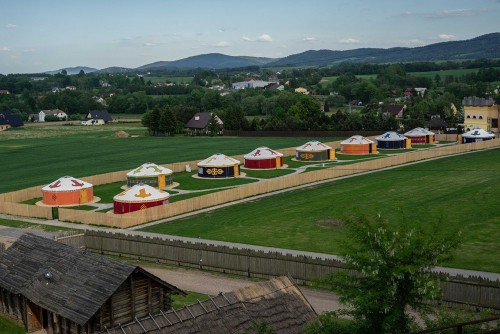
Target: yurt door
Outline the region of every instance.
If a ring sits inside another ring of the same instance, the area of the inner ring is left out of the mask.
[[[239,176],[239,165],[234,165],[234,176],[237,177]]]
[[[282,165],[281,161],[281,157],[276,157],[276,162],[275,166],[276,168],[280,168]]]
[[[80,191],[80,203],[87,203],[88,201],[87,193],[87,189],[83,189],[81,190]]]
[[[159,175],[158,178],[158,188],[160,188],[161,189],[166,187],[166,182],[165,175]]]

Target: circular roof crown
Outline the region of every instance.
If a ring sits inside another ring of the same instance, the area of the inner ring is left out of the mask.
[[[333,149],[331,147],[318,141],[310,141],[296,148],[297,151],[324,151],[329,149]]]
[[[360,135],[355,135],[341,142],[341,144],[370,144],[374,143],[373,141],[367,138]]]
[[[283,155],[282,153],[275,151],[267,147],[259,147],[257,148],[251,152],[245,155],[244,156],[245,159],[252,160],[257,160],[270,159],[278,157],[282,157]]]
[[[155,164],[150,162],[148,162],[143,164],[137,168],[127,173],[126,175],[130,177],[154,176],[161,175],[163,174],[168,175],[173,173],[173,171],[169,169]]]
[[[423,128],[419,127],[417,127],[405,133],[404,135],[409,137],[414,136],[421,136],[430,135],[434,135],[434,133],[433,132]]]
[[[224,167],[233,166],[241,163],[237,160],[220,153],[216,153],[208,158],[199,162],[197,165],[199,166],[206,167]]]
[[[80,190],[93,187],[93,185],[89,183],[75,178],[70,176],[63,176],[52,183],[42,188],[42,191],[61,192],[73,191]]]
[[[167,191],[160,190],[145,184],[137,184],[132,187],[128,189],[113,197],[113,200],[119,202],[137,203],[138,202],[148,202],[164,200],[169,199],[170,195]]]
[[[407,139],[408,138],[403,135],[399,134],[396,132],[390,131],[374,138],[378,141],[399,141]]]

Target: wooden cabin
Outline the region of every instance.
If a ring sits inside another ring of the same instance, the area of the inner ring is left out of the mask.
[[[0,311],[22,321],[29,332],[44,328],[49,334],[72,333],[76,334],[96,332],[143,317],[170,309],[170,294],[184,294],[184,292],[139,267],[120,261],[101,256],[82,249],[71,247],[52,240],[27,233],[23,235],[0,256]]]

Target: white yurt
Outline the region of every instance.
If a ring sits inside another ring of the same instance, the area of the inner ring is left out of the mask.
[[[127,186],[131,187],[136,184],[147,184],[154,187],[159,188],[164,188],[172,184],[173,180],[172,175],[173,175],[173,171],[165,167],[157,165],[151,162],[147,162],[138,167],[131,171],[126,174],[127,178]]]
[[[488,132],[480,128],[476,128],[476,129],[471,130],[463,134],[462,135],[462,143],[466,143],[479,142],[493,139],[495,138],[495,134],[490,132]]]
[[[114,214],[122,214],[145,209],[156,206],[167,204],[171,195],[167,192],[145,184],[137,184],[127,189],[121,193],[113,197],[114,207]]]

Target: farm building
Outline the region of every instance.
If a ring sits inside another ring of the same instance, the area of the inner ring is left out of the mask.
[[[345,154],[361,155],[370,154],[374,154],[378,153],[376,145],[373,141],[369,139],[359,135],[355,135],[341,142],[340,153]]]
[[[169,169],[155,164],[150,162],[148,162],[131,171],[126,174],[127,178],[127,186],[131,187],[136,184],[146,184],[158,188],[164,188],[172,184],[173,180],[172,175],[173,175],[173,171]]]
[[[3,131],[8,129],[12,127],[17,127],[22,126],[24,125],[20,115],[14,114],[9,113],[11,112],[1,112],[0,115],[0,131]]]
[[[88,112],[85,117],[82,121],[82,125],[101,125],[109,123],[111,123],[113,120],[111,116],[108,112],[107,110],[95,110]]]
[[[267,147],[259,147],[244,156],[244,165],[246,168],[257,169],[271,169],[283,167],[283,154],[279,152],[273,150]]]
[[[402,149],[411,148],[411,140],[404,136],[395,132],[389,131],[375,138],[377,143],[377,148],[386,149]]]
[[[28,331],[44,329],[50,334],[69,333],[92,333],[122,323],[130,322],[137,317],[144,317],[151,313],[170,308],[168,296],[172,294],[184,294],[184,292],[139,267],[120,261],[97,255],[83,249],[76,248],[45,238],[28,233],[23,235],[0,256],[0,310],[4,313],[16,318],[23,323]]]
[[[114,214],[122,214],[145,209],[156,206],[167,204],[170,197],[169,193],[150,186],[145,184],[137,184],[113,197],[114,207]]]
[[[412,144],[431,144],[435,143],[435,136],[434,132],[428,130],[423,128],[417,127],[405,133],[404,135],[410,139]]]
[[[218,128],[218,133],[222,135],[223,129],[223,121],[216,115],[210,112],[201,112],[195,114],[188,122],[185,126],[187,132],[193,135],[200,134],[207,134],[210,132],[209,125],[213,115]]]
[[[201,161],[197,164],[198,168],[198,176],[206,178],[219,178],[238,177],[240,174],[240,161],[233,158],[227,156],[223,154],[217,153],[204,160]]]
[[[78,205],[88,203],[93,201],[93,185],[87,182],[69,176],[65,176],[58,179],[52,183],[42,188],[43,200],[42,199],[43,204],[56,206],[65,205]]]
[[[152,317],[146,317],[120,327],[116,326],[100,333],[112,334],[182,333],[200,334],[223,333],[255,333],[254,323],[259,324],[265,322],[273,333],[283,333],[292,334],[304,332],[304,325],[316,319],[317,314],[298,288],[294,285],[288,277],[278,277],[270,280],[252,285],[227,293],[221,293],[206,300],[187,306],[175,311],[171,311]]]
[[[475,128],[477,129],[471,130],[463,134],[462,135],[462,143],[466,143],[479,142],[493,139],[495,138],[495,134],[490,132],[488,132],[480,128]]]
[[[299,161],[318,161],[335,160],[335,153],[334,149],[329,146],[318,141],[309,141],[303,145],[296,148],[296,154],[295,158]]]
[[[41,110],[38,114],[38,121],[41,122],[45,122],[45,117],[50,116],[55,117],[59,120],[65,120],[69,117],[68,116],[63,110],[57,109],[53,109],[51,110]]]

